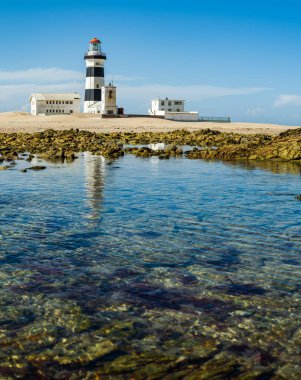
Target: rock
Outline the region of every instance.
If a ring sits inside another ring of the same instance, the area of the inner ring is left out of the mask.
[[[20,172],[25,173],[27,172],[27,169],[23,169],[19,170]]]
[[[50,129],[45,131],[31,134],[25,133],[0,134],[0,162],[6,160],[12,161],[17,159],[20,154],[31,153],[26,160],[30,162],[37,153],[41,158],[62,161],[66,159],[71,160],[75,158],[75,152],[83,152],[87,151],[107,157],[117,158],[123,156],[125,151],[140,157],[165,156],[163,157],[183,155],[182,149],[177,146],[182,145],[204,147],[205,149],[195,148],[186,153],[187,158],[196,159],[210,159],[233,160],[247,159],[254,160],[276,160],[287,161],[292,160],[301,162],[301,128],[287,131],[275,137],[260,134],[248,135],[242,135],[234,133],[228,133],[207,129],[191,132],[184,130],[178,130],[170,132],[150,132],[136,133],[132,132],[94,133],[86,131],[73,130],[55,131]],[[163,151],[152,151],[149,147],[123,149],[123,144],[148,144],[160,142],[167,145]]]
[[[36,171],[44,170],[47,168],[44,166],[34,166],[27,168],[27,170],[31,170]]]
[[[301,193],[299,196],[298,194],[295,198],[300,201],[301,201]]]
[[[100,149],[100,152],[102,156],[110,158],[110,157],[115,158],[120,157],[124,155],[123,146],[119,144],[113,143],[105,143],[107,144],[103,144]]]
[[[26,161],[31,162],[34,157],[34,155],[30,154],[29,153],[28,159],[27,157]]]

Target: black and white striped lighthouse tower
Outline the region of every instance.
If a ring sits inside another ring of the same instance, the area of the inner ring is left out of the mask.
[[[86,67],[86,75],[85,94],[84,109],[84,113],[103,113],[102,96],[102,88],[105,84],[104,79],[104,63],[106,59],[106,54],[101,51],[101,41],[95,38],[90,41],[89,50],[85,55]]]

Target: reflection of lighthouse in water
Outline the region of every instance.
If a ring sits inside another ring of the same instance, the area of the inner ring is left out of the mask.
[[[87,152],[84,155],[85,164],[86,180],[87,202],[91,209],[91,214],[88,216],[93,219],[99,217],[102,209],[103,194],[105,183],[105,158],[101,156],[94,156]]]

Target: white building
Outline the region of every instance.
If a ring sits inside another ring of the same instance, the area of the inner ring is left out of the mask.
[[[32,115],[54,115],[63,114],[68,115],[80,112],[80,96],[78,93],[62,94],[33,93],[30,98],[31,112]]]
[[[156,99],[152,100],[151,107],[149,111],[149,115],[158,116],[165,116],[166,111],[167,112],[184,112],[185,105],[185,101],[183,100],[173,100],[166,98],[164,99]]]
[[[183,121],[198,121],[199,113],[197,112],[185,112],[185,100],[174,100],[166,98],[164,99],[153,99],[151,105],[151,109],[149,109],[149,115],[154,116],[161,116],[166,117],[164,118],[168,120]]]
[[[101,48],[101,40],[95,38],[90,41],[89,49],[84,58],[86,63],[86,77],[85,90],[84,113],[117,115],[118,111],[116,104],[116,87],[111,85],[105,86],[105,81],[104,66],[106,59],[106,55]]]
[[[169,120],[180,121],[198,121],[199,119],[199,113],[197,112],[168,112],[168,110],[165,114],[165,119]]]
[[[101,114],[108,115],[117,115],[118,111],[118,108],[116,104],[116,87],[111,84],[108,85],[103,87],[102,88],[102,101]]]

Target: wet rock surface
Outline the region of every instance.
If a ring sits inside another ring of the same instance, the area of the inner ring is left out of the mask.
[[[48,130],[44,132],[30,134],[24,133],[0,134],[0,152],[2,161],[12,161],[18,158],[21,153],[28,152],[39,155],[42,159],[61,160],[72,160],[76,158],[76,152],[88,151],[92,153],[114,158],[122,156],[125,152],[134,154],[140,157],[146,157],[157,156],[161,158],[175,157],[184,154],[180,146],[195,146],[199,148],[186,151],[185,157],[195,159],[199,158],[204,159],[239,160],[245,159],[252,160],[275,160],[288,161],[292,160],[301,161],[301,129],[289,130],[274,137],[267,135],[241,135],[233,133],[224,133],[208,129],[192,132],[185,130],[180,130],[164,133],[146,132],[142,133],[124,132],[106,134],[75,130],[61,131]],[[162,150],[154,150],[148,147],[141,147],[123,148],[124,144],[136,145],[158,143],[159,141],[168,145]],[[29,162],[32,157],[28,157]],[[199,149],[200,147],[207,149]]]

